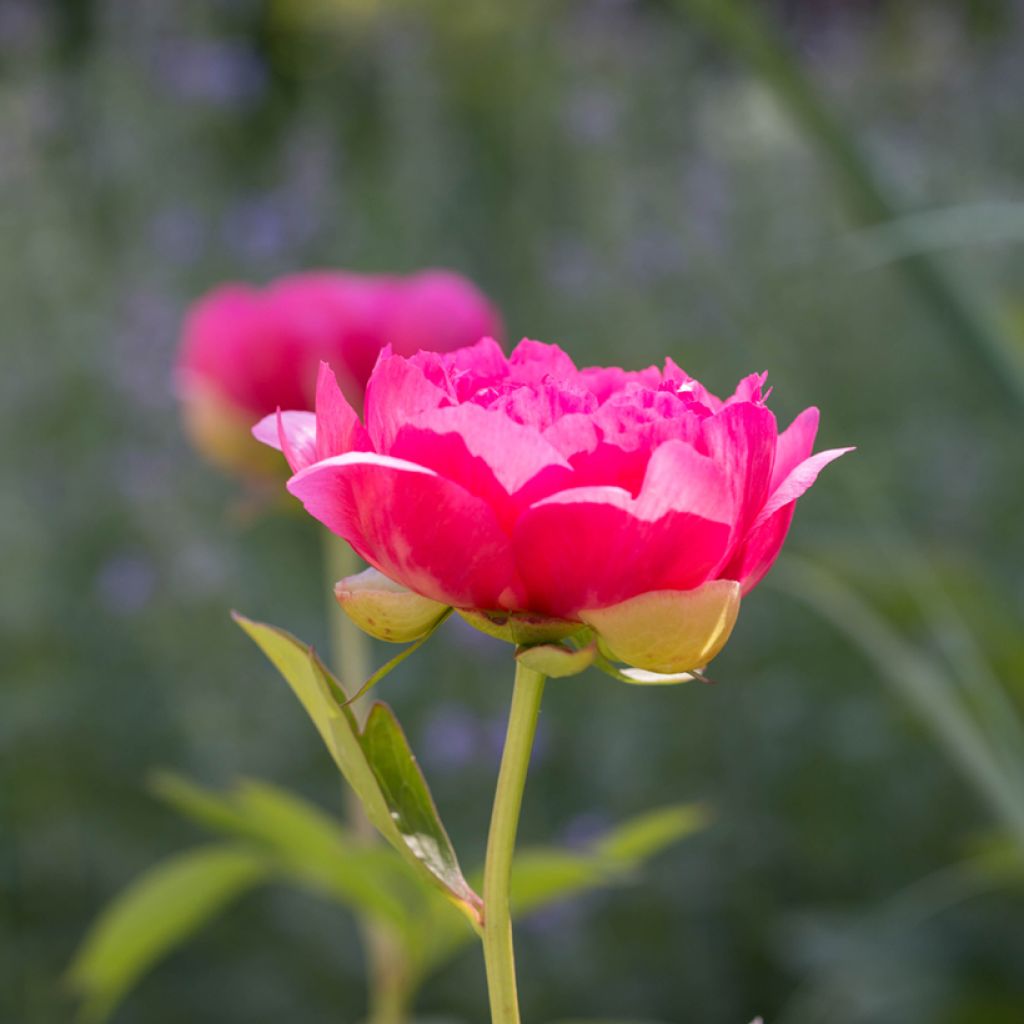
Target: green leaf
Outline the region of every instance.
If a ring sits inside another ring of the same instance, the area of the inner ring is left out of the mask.
[[[252,826],[246,817],[232,803],[230,799],[198,785],[172,772],[157,772],[150,778],[149,787],[154,794],[182,815],[191,819],[208,830],[248,838],[253,835]]]
[[[81,1019],[95,1023],[106,1019],[140,976],[242,893],[267,879],[273,870],[266,859],[253,850],[231,845],[214,845],[192,850],[165,860],[139,877],[105,909],[83,942],[69,971],[69,983],[82,995]]]
[[[378,702],[373,705],[360,738],[370,764],[392,813],[393,820],[406,845],[418,862],[427,865],[431,872],[455,898],[478,912],[482,907],[480,900],[463,876],[452,844],[444,828],[429,789],[399,723],[388,705]]]
[[[228,796],[221,796],[170,773],[158,776],[155,788],[170,804],[207,827],[257,844],[287,879],[324,894],[350,908],[369,914],[409,933],[422,906],[424,882],[388,847],[368,846],[340,822],[303,799],[269,784],[246,779],[236,785]]]
[[[527,847],[517,852],[512,866],[511,897],[513,916],[517,918],[585,892],[630,882],[641,864],[666,847],[705,827],[711,819],[710,811],[698,804],[677,804],[647,812],[616,827],[580,851],[572,851],[548,846]],[[464,945],[468,935],[456,917],[442,909],[430,922],[429,967],[437,968]]]
[[[595,855],[603,860],[629,867],[637,865],[673,843],[706,827],[711,821],[710,811],[701,804],[678,804],[647,812],[617,827],[595,842],[591,847]]]
[[[310,649],[285,631],[235,615],[235,619],[272,661],[298,696],[344,776],[359,797],[373,826],[424,876],[440,887],[478,928],[482,921],[482,901],[466,882],[416,761],[400,728],[386,705],[376,705],[368,719],[366,734],[362,736],[343,690]]]
[[[511,903],[513,916],[521,916],[590,889],[600,888],[615,881],[607,867],[591,855],[553,848],[537,847],[524,849],[516,857],[513,865],[511,883]]]

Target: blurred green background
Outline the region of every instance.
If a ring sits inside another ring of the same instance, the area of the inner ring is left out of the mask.
[[[859,445],[801,502],[786,559],[749,600],[712,686],[633,690],[594,673],[550,684],[520,837],[570,842],[654,805],[698,798],[716,809],[715,826],[660,856],[634,884],[524,921],[518,946],[525,1019],[592,1017],[740,1024],[761,1013],[769,1024],[1007,1024],[1024,1020],[1024,750],[1017,741],[1024,680],[1024,346],[1018,309],[1024,301],[1024,10],[1016,1],[715,3],[711,0],[477,0],[219,0],[207,3],[0,0],[0,432],[0,664],[0,1021],[51,1024],[73,1016],[62,974],[92,918],[130,878],[199,834],[150,795],[146,778],[160,767],[218,786],[242,775],[271,780],[341,813],[337,774],[292,695],[227,617],[233,606],[325,646],[324,588],[315,523],[261,513],[189,450],[180,432],[170,377],[183,308],[214,283],[322,266],[399,271],[444,264],[473,276],[502,306],[511,334],[558,342],[579,361],[642,366],[670,355],[715,391],[767,367],[780,420],[813,403],[823,408],[822,446]],[[300,893],[274,888],[247,898],[151,974],[117,1014],[122,1023],[358,1021],[364,1000],[360,949],[352,917]],[[451,622],[379,691],[401,715],[464,861],[480,861],[511,674],[507,649]],[[422,1013],[478,1022],[485,1004],[482,965],[474,948],[425,987]]]

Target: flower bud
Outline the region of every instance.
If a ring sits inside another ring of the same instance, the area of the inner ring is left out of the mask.
[[[712,580],[693,590],[679,591],[651,591],[606,608],[585,610],[579,617],[598,633],[600,645],[612,657],[634,667],[661,674],[681,673],[703,668],[721,651],[730,635],[738,614],[741,592],[740,583],[729,580]]]
[[[374,638],[390,642],[403,643],[416,640],[428,633],[446,611],[447,606],[420,595],[396,583],[375,569],[369,568],[363,572],[340,580],[335,586],[335,596],[342,609],[357,626]]]
[[[251,431],[253,416],[220,395],[216,389],[197,379],[187,379],[179,384],[183,422],[187,435],[198,452],[212,464],[229,473],[252,478],[280,479],[284,472],[273,452],[254,440]]]

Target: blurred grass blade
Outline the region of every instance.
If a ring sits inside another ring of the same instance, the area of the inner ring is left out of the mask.
[[[830,110],[774,26],[751,0],[674,0],[679,9],[695,18],[722,43],[748,62],[793,116],[807,140],[818,149],[842,190],[857,222],[870,225],[890,220],[899,213],[854,137]],[[1024,405],[1024,349],[962,279],[952,274],[929,251],[908,252],[897,266],[935,315],[940,325],[990,367],[999,383],[1017,403]]]
[[[231,845],[214,845],[190,851],[165,860],[136,879],[104,911],[84,941],[69,971],[69,983],[82,997],[81,1018],[92,1023],[107,1019],[127,991],[152,965],[193,934],[230,902],[269,877],[272,870],[266,859],[253,850]]]
[[[482,920],[482,901],[466,882],[422,776],[404,736],[388,710],[378,713],[373,731],[361,734],[343,690],[310,649],[285,631],[235,615],[235,619],[264,652],[296,693],[347,781],[359,797],[373,826],[424,876],[439,886],[477,926]]]
[[[924,718],[967,778],[1024,848],[1024,791],[1007,775],[987,739],[965,706],[956,700],[954,687],[942,667],[905,641],[871,606],[832,575],[805,561],[790,557],[773,571],[770,583],[800,600],[834,625]]]

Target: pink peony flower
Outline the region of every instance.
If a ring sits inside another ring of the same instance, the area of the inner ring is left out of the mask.
[[[455,273],[433,270],[405,277],[326,272],[299,274],[279,279],[263,289],[235,283],[219,287],[195,303],[186,318],[177,371],[186,424],[199,449],[216,462],[234,469],[259,468],[253,460],[260,455],[248,432],[255,421],[278,408],[312,409],[318,367],[323,360],[331,365],[350,402],[359,408],[367,380],[384,344],[406,356],[422,349],[448,351],[501,331],[497,311],[474,285]]]
[[[664,369],[577,368],[560,348],[524,339],[507,359],[493,339],[450,353],[421,352],[409,358],[385,348],[372,372],[366,392],[365,421],[361,421],[326,366],[320,369],[315,413],[289,412],[265,418],[253,431],[259,439],[283,451],[294,473],[287,486],[311,514],[348,541],[377,571],[428,599],[470,613],[487,612],[492,623],[589,623],[621,659],[656,672],[695,668],[695,659],[712,657],[731,629],[740,597],[762,578],[779,554],[798,500],[823,467],[849,448],[812,454],[819,410],[807,408],[782,433],[766,403],[765,374],[747,376],[729,399],[720,400],[667,359]],[[663,612],[705,625],[694,643],[655,653]]]

